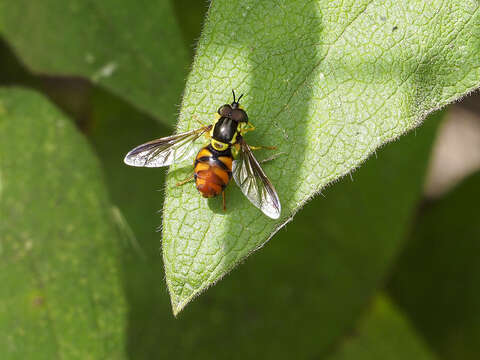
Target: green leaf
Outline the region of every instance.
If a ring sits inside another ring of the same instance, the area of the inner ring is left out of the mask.
[[[428,205],[419,219],[413,233],[408,247],[400,259],[396,272],[389,286],[393,298],[406,312],[434,349],[444,359],[477,359],[479,353],[478,346],[480,342],[480,265],[478,258],[480,251],[480,205],[478,200],[480,196],[480,172],[469,178],[438,202]]]
[[[247,141],[252,144],[274,145],[285,155],[263,166],[278,191],[283,209],[281,219],[273,222],[249,203],[234,185],[227,189],[227,213],[221,211],[221,200],[202,198],[191,184],[178,189],[174,184],[191,173],[191,168],[175,166],[167,181],[163,228],[163,246],[167,279],[175,314],[194,297],[217,281],[251,253],[263,245],[312,197],[328,184],[358,167],[378,146],[399,136],[420,123],[428,113],[460,97],[480,85],[480,21],[477,1],[431,1],[427,7],[423,1],[405,3],[397,2],[347,1],[340,5],[327,1],[287,1],[267,2],[243,1],[214,1],[211,6],[192,71],[188,80],[180,116],[179,132],[199,126],[195,118],[209,123],[220,104],[231,101],[231,88],[246,95],[242,101],[258,131],[248,134]],[[272,154],[257,153],[260,160]]]
[[[171,357],[203,359],[220,358],[240,359],[261,358],[290,359],[294,357],[303,359],[322,358],[330,354],[334,344],[339,342],[353,326],[352,322],[358,317],[384,280],[393,260],[401,249],[423,187],[423,177],[438,121],[431,118],[416,135],[412,133],[399,142],[390,144],[378,152],[378,159],[372,158],[354,175],[353,182],[348,176],[334,187],[327,189],[325,196],[308,203],[293,223],[278,233],[276,241],[251,258],[226,281],[213,288],[175,320],[168,311],[168,294],[157,290],[160,272],[153,255],[149,255],[148,263],[131,262],[125,272],[131,291],[129,301],[136,314],[129,325],[129,340],[133,359],[167,358]],[[139,214],[126,214],[128,222],[140,224],[143,215],[145,227],[151,226],[152,208],[135,207]],[[149,238],[142,239],[146,253],[157,244],[152,233]],[[118,186],[117,198],[123,197],[123,206],[128,207],[129,195]],[[118,175],[113,178],[129,187],[131,179]],[[147,176],[139,173],[137,188]],[[153,179],[156,172],[144,169]],[[147,184],[144,192],[153,186]],[[153,198],[160,196],[151,192]]]
[[[403,360],[407,359],[424,360],[431,360],[436,359],[413,328],[404,317],[393,305],[388,298],[379,295],[375,300],[371,307],[361,320],[350,337],[342,341],[339,347],[332,356],[327,357],[327,360],[360,360],[364,359],[371,360]]]
[[[105,169],[106,180],[113,200],[124,216],[128,227],[133,231],[134,237],[124,249],[122,256],[123,281],[129,306],[127,334],[127,348],[130,359],[157,359],[159,351],[159,341],[164,337],[158,332],[171,325],[172,317],[169,308],[168,295],[164,285],[158,281],[164,274],[159,247],[157,229],[162,221],[157,212],[162,208],[163,198],[163,187],[165,171],[148,168],[135,168],[127,166],[121,161],[128,150],[151,136],[166,136],[172,129],[159,125],[156,121],[133,109],[126,103],[106,92],[94,90],[91,95],[91,115],[90,122],[94,124],[89,132],[89,137]],[[179,333],[177,341],[183,337]]]
[[[276,242],[251,259],[225,282],[210,291],[176,320],[170,315],[168,294],[159,279],[164,277],[158,250],[158,235],[153,230],[161,221],[156,211],[160,208],[163,169],[134,169],[117,161],[127,149],[149,134],[165,135],[167,130],[103,93],[93,93],[93,115],[92,140],[106,168],[106,177],[115,200],[135,234],[141,250],[125,248],[123,268],[129,306],[128,349],[131,359],[181,358],[210,359],[214,357],[235,359],[258,358],[291,359],[294,353],[297,358],[322,358],[331,353],[333,344],[340,342],[353,326],[352,322],[363,312],[366,304],[382,283],[393,259],[401,248],[410,219],[421,194],[424,172],[438,121],[431,118],[417,134],[412,133],[400,142],[390,144],[378,152],[378,159],[372,158],[354,176],[354,182],[348,176],[325,193],[326,198],[320,197],[309,203],[292,224],[278,234]],[[370,226],[374,220],[377,226]]]
[[[158,235],[153,230],[161,222],[157,212],[161,204],[163,169],[131,168],[118,161],[126,150],[149,134],[166,135],[168,130],[104,92],[93,92],[92,97],[92,126],[91,138],[106,168],[106,178],[115,200],[135,234],[138,244],[133,248],[124,248],[123,272],[129,306],[128,351],[131,359],[182,358],[209,359],[213,357],[234,359],[257,358],[291,359],[294,353],[298,358],[322,358],[332,352],[332,345],[340,342],[383,281],[392,261],[402,246],[407,226],[421,194],[424,173],[438,121],[432,117],[416,136],[413,132],[400,142],[390,144],[378,152],[378,159],[372,158],[355,174],[353,183],[348,176],[322,196],[309,203],[292,224],[280,232],[274,246],[270,246],[251,259],[225,282],[210,291],[176,320],[170,315],[168,294],[159,280],[164,274],[158,250]],[[379,224],[374,227],[370,225],[372,220]]]
[[[121,237],[112,216],[111,208],[97,163],[86,142],[67,119],[42,97],[30,91],[8,88],[0,90],[0,211],[1,215],[0,230],[0,344],[3,359],[101,359],[124,359],[125,303],[117,265]]]
[[[169,0],[150,1],[114,0],[92,2],[80,0],[49,0],[38,2],[23,0],[16,1],[0,0],[0,33],[8,40],[22,60],[33,71],[52,75],[83,76],[130,101],[135,106],[155,116],[166,124],[173,124],[184,83],[189,57],[171,5]]]
[[[187,44],[192,52],[201,31],[201,26],[207,10],[209,3],[201,1],[191,0],[174,0],[172,3],[181,30],[186,44]]]
[[[395,360],[412,359],[420,360],[427,359],[431,360],[435,359],[432,353],[407,320],[395,307],[388,298],[382,295],[375,298],[373,303],[354,330],[350,337],[343,340],[337,350],[333,355],[326,358],[329,360],[346,360],[353,359],[357,360],[366,359],[370,360],[381,359]]]

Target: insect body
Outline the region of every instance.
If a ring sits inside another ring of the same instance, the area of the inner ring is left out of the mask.
[[[214,197],[222,194],[225,208],[225,189],[232,177],[248,199],[266,215],[275,219],[280,216],[281,206],[275,188],[265,174],[252,152],[252,148],[243,139],[244,134],[256,128],[249,122],[246,112],[240,107],[239,102],[242,96],[236,100],[233,92],[234,101],[219,108],[215,123],[198,129],[159,139],[140,145],[129,152],[124,159],[126,164],[134,166],[159,167],[181,162],[192,158],[195,153],[194,141],[204,134],[211,140],[208,145],[200,149],[194,160],[194,173],[191,178],[177,185],[182,185],[191,179],[195,179],[197,190],[205,197]]]
[[[227,150],[221,151],[215,150],[211,144],[208,145],[200,150],[196,157],[194,165],[194,177],[197,188],[202,195],[207,198],[216,196],[223,192],[228,184],[232,176],[232,165],[233,159],[231,149],[227,147]]]

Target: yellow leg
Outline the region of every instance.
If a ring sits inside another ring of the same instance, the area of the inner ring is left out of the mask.
[[[241,136],[242,135],[243,135],[248,132],[253,131],[257,128],[251,123],[249,122],[245,125],[249,127],[244,127],[240,129]]]
[[[236,143],[232,146],[232,154],[234,159],[237,159],[239,153],[241,148],[240,144]]]
[[[186,179],[177,183],[176,186],[181,186],[193,180],[194,176],[194,174],[193,174]]]
[[[250,149],[255,150],[267,149],[270,150],[275,150],[278,148],[274,146],[250,146],[249,144]]]
[[[253,131],[257,128],[251,123],[248,123],[248,125],[249,127],[245,129],[248,133],[248,131]]]

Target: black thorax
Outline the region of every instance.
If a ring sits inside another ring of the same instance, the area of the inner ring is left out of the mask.
[[[229,118],[225,117],[221,117],[216,123],[213,132],[212,137],[216,140],[225,143],[230,143],[234,136],[237,131],[238,122]]]

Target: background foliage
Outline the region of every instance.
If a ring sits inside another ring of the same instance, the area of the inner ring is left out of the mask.
[[[171,134],[208,4],[191,1],[109,1],[96,3],[77,0],[32,2],[0,0],[0,14],[0,196],[0,358],[5,359],[45,358],[92,359],[234,358],[399,359],[476,359],[480,337],[480,298],[478,294],[478,188],[480,177],[475,174],[442,198],[427,202],[422,193],[432,148],[445,111],[432,115],[421,128],[378,150],[356,172],[325,189],[322,196],[314,197],[269,244],[194,302],[177,319],[172,316],[159,242],[165,170],[125,167],[121,161],[126,151],[143,141]],[[467,67],[473,83],[479,84],[479,9],[472,0],[466,13],[453,13],[452,17],[471,16],[472,21],[451,23],[457,41],[443,43],[440,36],[423,39],[430,59],[421,64],[433,78],[423,79],[422,86],[405,90],[413,112],[425,109],[426,98],[451,100],[450,94],[462,95],[467,89],[438,87],[439,79],[461,78],[467,84]],[[195,97],[200,84],[230,88],[231,74],[221,78],[216,70],[207,68],[202,55],[216,45],[208,42],[215,27],[228,51],[253,40],[247,37],[231,44],[231,29],[223,25],[242,15],[218,1],[212,9],[187,88],[180,126],[188,127],[185,114],[194,111],[207,120],[213,111]],[[346,29],[355,19],[371,15],[358,4],[350,9],[352,18],[340,18]],[[399,61],[393,79],[408,73],[416,62]],[[439,9],[429,22],[433,35],[443,29]],[[259,109],[267,94],[255,90],[249,108]],[[450,73],[443,56],[453,52],[458,72]],[[417,2],[412,2],[405,13],[431,14]],[[403,34],[398,28],[406,19],[396,19],[388,32]],[[242,4],[250,19],[262,10],[251,10],[248,1]],[[379,70],[364,61],[363,76]],[[358,104],[369,96],[350,89]],[[286,39],[268,46],[288,46]],[[279,2],[297,8],[299,1]],[[235,195],[230,200],[237,205],[242,199]],[[346,84],[331,83],[334,90]],[[324,36],[339,36],[327,30]],[[454,52],[444,50],[453,43]],[[279,17],[266,19],[276,24]],[[321,19],[327,24],[335,19]]]

